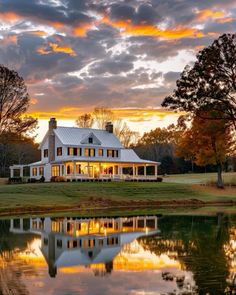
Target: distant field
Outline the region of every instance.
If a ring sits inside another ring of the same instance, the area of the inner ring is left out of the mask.
[[[164,177],[164,182],[173,183],[192,184],[204,184],[208,182],[215,182],[216,180],[217,174],[215,173],[189,173],[187,174],[181,174],[171,175]],[[230,172],[226,173],[223,173],[223,177],[225,184],[232,183],[234,183],[236,186],[236,172]]]

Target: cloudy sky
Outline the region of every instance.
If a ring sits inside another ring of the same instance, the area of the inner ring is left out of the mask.
[[[77,116],[86,111],[90,111],[96,106],[106,106],[114,109],[118,116],[128,121],[132,128],[143,131],[160,126],[164,126],[175,119],[175,115],[159,109],[163,98],[171,92],[175,86],[175,82],[185,65],[193,62],[198,51],[209,44],[221,34],[235,32],[236,24],[236,0],[154,0],[150,1],[138,0],[99,0],[0,0],[0,63],[18,71],[25,79],[31,98],[30,114],[37,116],[40,120],[40,134],[48,117],[56,116],[63,125],[71,125]]]

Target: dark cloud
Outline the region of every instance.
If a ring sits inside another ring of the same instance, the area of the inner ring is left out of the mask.
[[[157,64],[156,68],[145,66],[145,62],[153,63],[162,63],[177,56],[182,51],[191,52],[193,56],[203,47],[212,43],[217,36],[226,32],[234,32],[236,23],[236,4],[234,0],[196,0],[122,0],[118,1],[70,0],[53,1],[23,0],[0,0],[0,38],[0,62],[18,71],[25,79],[28,85],[31,96],[37,99],[38,103],[32,106],[32,110],[54,110],[65,106],[80,107],[93,107],[97,105],[103,105],[111,107],[136,107],[159,106],[163,98],[172,91],[179,76],[181,68],[176,71],[174,62],[168,69],[160,70]],[[171,34],[177,30],[186,29],[187,33],[175,39]],[[221,17],[214,16],[214,12],[221,12]],[[156,30],[157,34],[152,34],[152,30]],[[159,79],[163,79],[163,84],[159,83]],[[159,36],[158,31],[165,32]],[[137,28],[142,28],[137,33]],[[150,33],[146,34],[147,29]],[[183,69],[185,64],[183,60]]]

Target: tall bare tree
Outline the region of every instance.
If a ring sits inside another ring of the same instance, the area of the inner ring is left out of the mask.
[[[81,128],[92,128],[92,127],[94,123],[94,119],[92,115],[93,114],[85,113],[78,117],[78,119],[76,121],[76,125]]]
[[[29,106],[29,101],[30,101],[26,86],[22,77],[19,76],[17,72],[13,71],[2,65],[0,65],[0,134],[8,132],[20,134],[25,133],[31,130],[36,127],[37,120],[31,117],[24,116]]]
[[[100,130],[101,129],[105,129],[106,123],[110,121],[113,122],[115,119],[114,113],[109,109],[104,107],[98,107],[100,108],[95,108],[92,114],[93,118],[94,118],[94,122]]]

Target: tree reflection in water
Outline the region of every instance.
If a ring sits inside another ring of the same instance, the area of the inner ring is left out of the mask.
[[[113,276],[113,272],[129,271],[135,273],[153,271],[167,285],[175,282],[175,294],[232,294],[235,289],[236,277],[236,217],[220,215],[209,217],[185,216],[165,216],[160,218],[152,217],[93,218],[89,219],[71,218],[37,218],[20,220],[0,221],[0,249],[1,253],[0,262],[0,294],[10,294],[10,287],[14,294],[29,294],[22,276],[37,277],[37,264],[27,264],[27,261],[22,259],[24,253],[25,257],[34,254],[35,248],[30,249],[29,243],[34,241],[36,233],[41,244],[41,257],[47,264],[50,277],[57,277],[57,269],[72,270],[75,265],[83,266],[94,273],[94,277],[106,277],[107,281]]]

